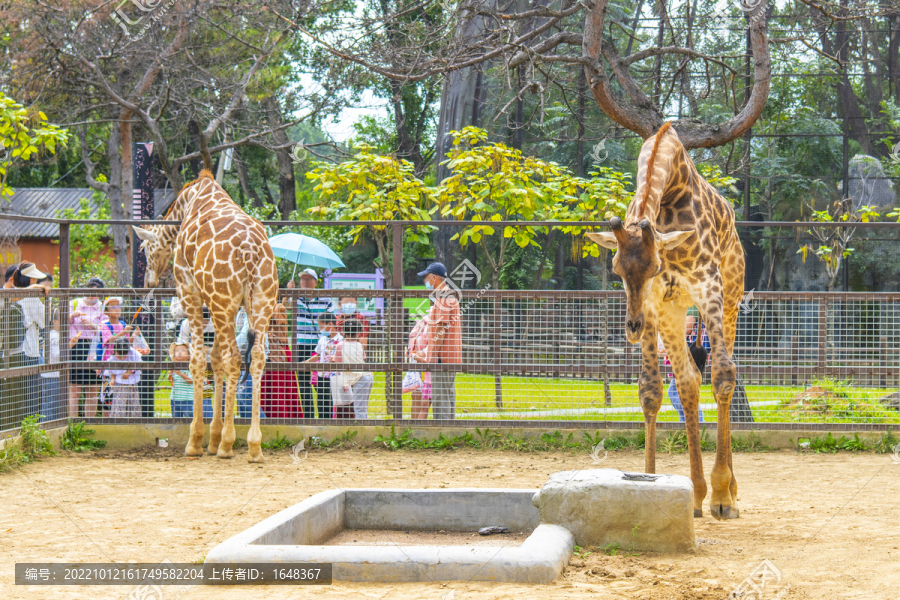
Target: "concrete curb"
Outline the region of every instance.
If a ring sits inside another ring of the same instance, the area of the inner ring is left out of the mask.
[[[574,538],[568,530],[556,525],[538,525],[538,513],[530,501],[537,490],[472,488],[436,490],[348,489],[323,492],[280,512],[213,548],[206,557],[206,563],[261,562],[320,562],[333,564],[333,576],[336,581],[403,582],[460,580],[529,583],[549,583],[562,573],[574,549]],[[520,547],[408,546],[316,546],[342,529],[397,529],[471,531],[485,525],[500,523],[515,530],[538,526]]]
[[[107,449],[134,449],[149,445],[155,445],[158,438],[168,438],[169,447],[186,446],[190,428],[189,424],[98,424],[88,425],[97,432],[92,437],[108,441]],[[354,442],[369,444],[377,435],[390,436],[391,426],[388,421],[384,426],[308,426],[265,424],[261,425],[263,441],[272,441],[278,433],[295,443],[315,435],[330,441],[346,431],[357,431]],[[826,437],[828,431],[808,430],[799,427],[782,429],[741,430],[731,431],[734,439],[746,439],[751,433],[772,450],[795,449],[798,438]],[[565,437],[570,433],[574,433],[574,439],[583,440],[584,431],[593,434],[598,433],[603,437],[621,436],[632,437],[643,429],[627,429],[599,428],[595,429],[523,428],[495,429],[504,437],[509,434],[520,437],[538,437],[542,434],[558,431]],[[477,423],[471,422],[455,427],[411,427],[415,438],[432,440],[441,435],[445,437],[460,436],[467,432],[474,434],[475,427],[485,428]],[[842,431],[834,430],[835,437],[859,435],[860,439],[870,445],[880,439],[883,431]],[[249,425],[236,425],[237,436],[246,439]],[[682,430],[658,430],[659,440]],[[208,442],[208,423],[203,444]],[[715,439],[715,431],[709,431],[710,439]]]

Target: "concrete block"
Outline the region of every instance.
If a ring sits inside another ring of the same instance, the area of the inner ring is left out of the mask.
[[[674,552],[694,551],[696,547],[693,523],[693,485],[689,478],[676,475],[651,475],[625,472],[613,469],[557,472],[533,497],[533,505],[539,509],[541,524],[556,524],[567,529],[573,534],[576,544],[586,548],[618,543],[623,550]]]

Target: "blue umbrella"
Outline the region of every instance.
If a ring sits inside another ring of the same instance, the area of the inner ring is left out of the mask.
[[[301,265],[325,268],[336,268],[345,266],[336,253],[326,245],[320,241],[307,236],[295,233],[284,233],[271,237],[269,241],[275,256]]]

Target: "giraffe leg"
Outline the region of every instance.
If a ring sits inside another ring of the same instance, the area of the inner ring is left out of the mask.
[[[716,457],[711,476],[712,492],[710,502],[711,514],[718,520],[731,518],[731,512],[736,500],[732,495],[731,487],[733,476],[730,464],[731,438],[730,431],[730,404],[736,381],[736,368],[727,350],[724,333],[721,288],[714,285],[709,288],[713,292],[712,297],[703,302],[701,309],[709,337],[711,348],[712,385],[717,407],[717,440]]]
[[[723,265],[723,277],[725,286],[724,329],[724,337],[728,357],[733,357],[739,308],[743,295],[745,265],[743,251],[739,245],[735,244],[725,259]],[[729,514],[729,518],[739,518],[739,511],[736,504],[738,487],[733,468],[730,428],[730,405],[729,407],[729,429],[728,442],[725,448],[727,464],[732,475],[729,487],[732,499],[732,506]]]
[[[234,457],[233,446],[236,439],[234,420],[237,387],[240,374],[239,368],[240,358],[234,331],[234,315],[230,315],[229,324],[223,333],[223,360],[225,367],[225,375],[227,379],[225,387],[225,420],[221,443],[217,452],[217,458],[230,458]]]
[[[702,517],[702,505],[707,493],[707,486],[703,472],[699,425],[699,404],[702,376],[690,354],[685,339],[686,310],[671,303],[665,303],[660,315],[658,327],[675,375],[676,388],[684,411],[689,454],[691,479],[694,487],[694,517]]]
[[[194,407],[189,439],[185,451],[186,456],[203,456],[202,440],[204,435],[204,427],[202,407],[203,383],[205,376],[206,355],[203,346],[203,326],[202,303],[199,296],[182,294],[183,302],[183,307],[188,316],[191,332],[191,346],[190,369],[194,391]]]
[[[210,438],[208,446],[206,450],[207,454],[217,454],[222,440],[222,428],[223,424],[222,419],[221,409],[226,370],[226,364],[222,357],[223,347],[218,334],[214,341],[212,350],[210,354],[210,361],[214,375],[214,390],[212,402],[213,416],[210,428]]]
[[[267,331],[277,295],[277,288],[273,289],[274,293],[266,293],[260,287],[256,287],[248,299],[247,305],[249,309],[250,327],[255,333],[256,341],[251,352],[250,374],[252,378],[252,414],[251,423],[248,434],[248,461],[252,463],[264,462],[261,449],[260,410],[261,384],[265,368],[266,358],[264,347]]]
[[[639,397],[645,420],[645,473],[655,473],[656,455],[656,426],[657,414],[660,408],[663,393],[663,389],[659,367],[659,360],[657,352],[657,331],[655,315],[651,316],[645,309],[645,316],[646,322],[643,329],[641,342],[642,362],[642,368],[639,380]]]
[[[250,369],[252,380],[252,413],[251,424],[248,433],[248,462],[255,463],[263,462],[263,456],[261,450],[260,405],[261,384],[265,363],[265,353],[261,342],[257,342],[252,351],[252,359]]]

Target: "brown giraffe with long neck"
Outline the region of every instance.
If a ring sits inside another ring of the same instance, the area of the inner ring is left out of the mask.
[[[668,353],[685,415],[691,475],[694,487],[694,517],[702,516],[702,504],[708,490],[702,470],[699,424],[699,392],[702,376],[691,357],[685,339],[686,308],[697,305],[711,344],[712,385],[718,413],[716,458],[711,475],[712,493],[709,508],[716,519],[737,518],[737,484],[733,474],[729,416],[737,369],[732,359],[739,306],[744,290],[744,254],[735,226],[734,208],[700,175],[674,130],[666,123],[642,145],[638,163],[637,189],[627,211],[624,225],[617,217],[610,221],[612,231],[588,234],[589,238],[605,248],[616,249],[612,268],[624,281],[626,293],[626,335],[629,343],[640,343],[643,359],[638,391],[645,418],[645,468],[648,473],[655,473],[656,419],[664,393],[657,352],[657,331]]]
[[[201,443],[204,435],[202,411],[202,391],[206,359],[203,343],[203,305],[208,308],[216,332],[210,359],[215,377],[215,391],[208,452],[222,458],[232,458],[235,438],[234,415],[237,387],[242,361],[235,338],[235,319],[241,306],[245,306],[250,328],[246,361],[253,354],[249,370],[252,380],[252,418],[247,440],[249,462],[261,462],[260,387],[265,362],[264,341],[278,293],[275,261],[264,226],[241,210],[215,180],[211,172],[203,170],[196,181],[186,184],[163,219],[181,221],[180,227],[158,225],[144,229],[134,227],[135,233],[143,240],[141,247],[147,256],[146,286],[153,288],[158,286],[160,276],[174,252],[174,273],[178,294],[189,320],[191,332],[191,374],[194,384],[194,406],[190,437],[186,449],[187,456],[203,455]],[[224,431],[221,407],[223,384],[226,391]]]

